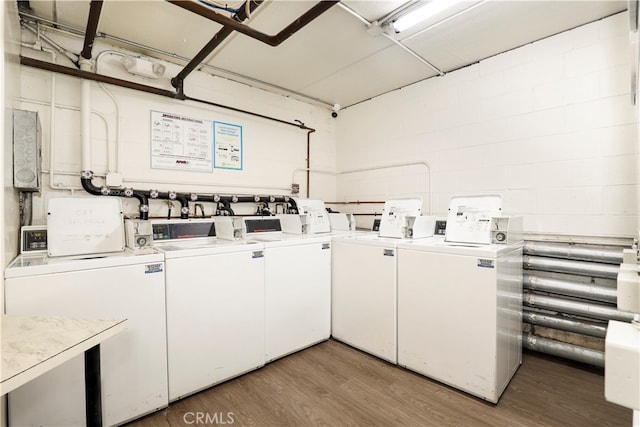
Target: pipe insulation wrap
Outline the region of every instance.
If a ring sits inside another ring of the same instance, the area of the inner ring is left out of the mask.
[[[545,258],[536,256],[526,255],[523,258],[523,266],[525,270],[537,270],[572,274],[586,276],[612,279],[616,279],[619,269],[618,265],[596,263],[592,262],[568,260],[552,258]]]
[[[566,331],[589,336],[601,338],[605,338],[607,327],[605,324],[601,324],[563,317],[544,313],[540,313],[528,311],[523,311],[523,322],[533,325],[537,325],[559,330]]]
[[[587,283],[573,282],[565,280],[537,276],[534,274],[525,274],[523,276],[523,282],[524,288],[535,291],[546,292],[603,302],[607,303],[616,304],[617,300],[617,290],[611,287],[601,286]]]
[[[568,313],[596,319],[607,320],[617,320],[625,322],[631,322],[634,318],[634,313],[621,311],[606,305],[582,302],[578,301],[552,297],[527,293],[523,297],[523,304],[530,307],[540,308],[563,313]]]
[[[539,337],[528,334],[523,337],[523,344],[524,348],[549,354],[581,362],[600,367],[604,367],[604,352],[578,346],[554,340]]]
[[[523,254],[529,255],[587,261],[610,264],[618,264],[622,263],[622,247],[616,247],[596,245],[592,245],[586,246],[567,243],[553,243],[533,241],[528,241],[524,243]]]

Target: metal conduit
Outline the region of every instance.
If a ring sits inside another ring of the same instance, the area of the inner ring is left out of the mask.
[[[559,330],[601,338],[605,338],[607,328],[605,324],[600,324],[593,322],[589,322],[543,313],[528,311],[523,311],[523,322],[533,325],[541,326]]]
[[[604,367],[604,352],[545,338],[543,338],[528,334],[523,337],[523,344],[524,348],[549,354],[593,365],[600,367]]]
[[[599,246],[595,245],[583,246],[567,243],[554,243],[531,241],[527,241],[524,246],[523,251],[525,255],[530,255],[587,261],[611,264],[618,264],[622,263],[622,247],[616,247]]]
[[[550,310],[563,313],[569,313],[586,317],[604,320],[617,320],[625,322],[633,321],[634,313],[621,311],[606,305],[601,304],[589,303],[578,301],[533,294],[528,293],[523,296],[523,304],[527,306]]]
[[[591,262],[539,257],[537,256],[525,255],[523,258],[523,269],[547,271],[603,278],[616,279],[619,269],[619,265],[607,264],[603,264]]]
[[[525,289],[536,291],[545,292],[581,298],[613,304],[617,304],[617,290],[614,288],[586,283],[574,282],[564,280],[537,276],[532,272],[523,274],[523,285]]]

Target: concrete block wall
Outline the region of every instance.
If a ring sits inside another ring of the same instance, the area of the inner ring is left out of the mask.
[[[637,111],[630,101],[630,47],[626,12],[616,15],[504,53],[443,76],[429,79],[343,110],[338,118],[337,157],[338,171],[391,164],[424,161],[429,163],[432,200],[429,204],[427,170],[419,166],[400,167],[370,172],[338,175],[337,190],[339,201],[366,200],[384,200],[391,197],[421,196],[425,200],[423,211],[445,216],[451,196],[489,193],[502,195],[505,213],[523,215],[525,229],[530,232],[579,235],[628,236],[635,234],[638,222],[638,154]],[[381,210],[380,204],[356,207],[359,212]],[[371,218],[361,217],[359,226],[367,226]]]

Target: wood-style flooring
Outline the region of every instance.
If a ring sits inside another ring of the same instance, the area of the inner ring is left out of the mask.
[[[532,352],[524,352],[522,364],[496,406],[404,369],[395,366],[333,340],[329,341],[271,363],[258,370],[173,403],[167,408],[130,423],[128,427],[200,426],[209,425],[260,426],[578,426],[632,426],[632,411],[607,402],[604,398],[604,375],[600,369]]]

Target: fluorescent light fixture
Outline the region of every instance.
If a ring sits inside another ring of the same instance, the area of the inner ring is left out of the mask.
[[[435,16],[443,11],[460,2],[460,0],[431,0],[426,3],[393,21],[393,26],[396,33],[399,33],[431,17]]]

